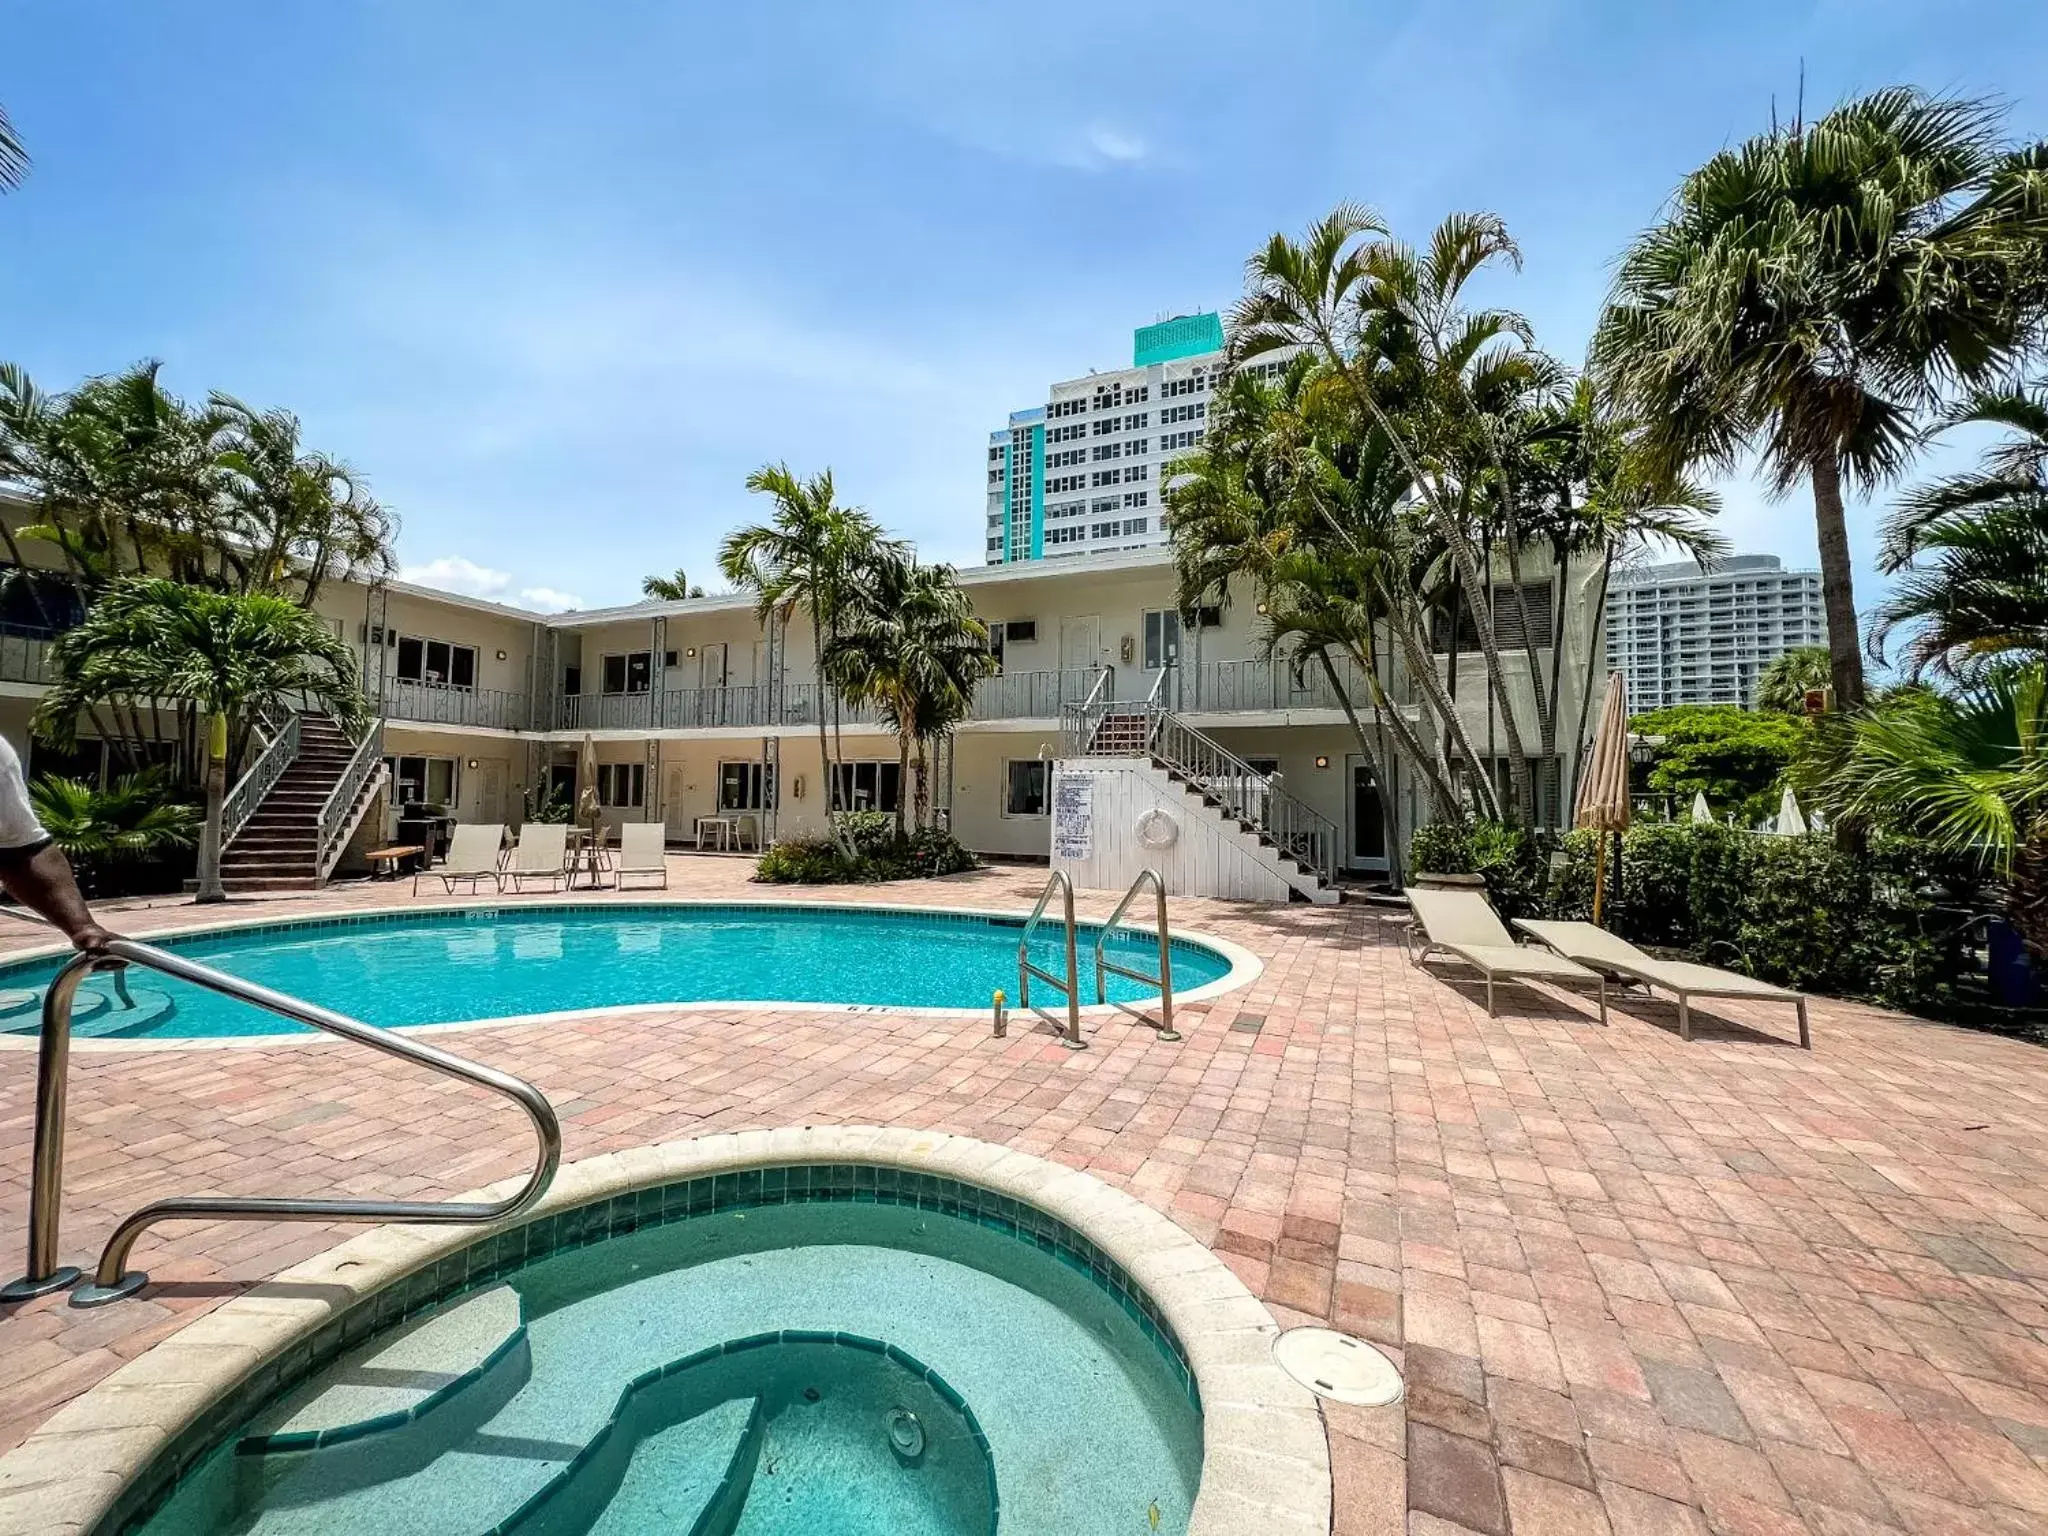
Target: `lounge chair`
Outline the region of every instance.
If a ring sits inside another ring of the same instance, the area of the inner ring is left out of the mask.
[[[501,853],[505,832],[504,824],[460,824],[455,828],[448,852],[441,867],[430,870],[415,870],[412,889],[416,895],[421,873],[444,879],[446,892],[452,894],[457,880],[468,880],[472,894],[482,879],[489,878],[501,893],[503,888],[503,877],[500,867]]]
[[[1500,921],[1483,894],[1473,891],[1411,888],[1406,892],[1418,927],[1426,941],[1418,952],[1411,951],[1411,961],[1417,964],[1437,953],[1450,955],[1480,971],[1485,981],[1489,1017],[1496,1014],[1495,987],[1497,980],[1595,982],[1599,987],[1600,1020],[1607,1023],[1605,976],[1549,951],[1518,945]]]
[[[627,875],[650,875],[659,877],[662,889],[667,887],[667,869],[665,853],[665,824],[661,822],[628,822],[621,825],[621,844],[617,875],[618,887],[623,889]]]
[[[1613,934],[1588,922],[1520,920],[1515,925],[1563,956],[1602,973],[1674,993],[1677,999],[1680,1039],[1691,1040],[1690,998],[1712,997],[1793,1003],[1797,1011],[1800,1045],[1811,1050],[1807,1000],[1798,993],[1735,972],[1691,962],[1657,959]]]
[[[521,829],[505,870],[513,879],[516,890],[523,890],[525,880],[549,880],[558,891],[566,877],[567,825],[529,823]]]

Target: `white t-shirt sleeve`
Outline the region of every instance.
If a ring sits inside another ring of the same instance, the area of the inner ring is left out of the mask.
[[[4,736],[0,734],[0,851],[15,850],[31,846],[47,840],[48,835],[40,823],[29,800],[22,764],[16,750]]]

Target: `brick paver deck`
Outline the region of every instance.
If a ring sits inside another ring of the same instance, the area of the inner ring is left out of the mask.
[[[1285,1322],[1325,1320],[1387,1346],[1408,1374],[1405,1413],[1331,1413],[1339,1532],[1515,1533],[2044,1532],[2048,1513],[2048,1053],[1845,1003],[1816,1004],[1812,1054],[1794,1048],[1789,1010],[1728,1005],[1698,1011],[1695,1043],[1680,1044],[1669,1005],[1621,1002],[1602,1031],[1588,999],[1510,990],[1492,1021],[1474,992],[1408,966],[1392,923],[1375,911],[1177,901],[1176,924],[1233,938],[1265,959],[1261,979],[1191,1014],[1178,1046],[1118,1021],[1071,1055],[1020,1020],[1001,1042],[978,1020],[873,1013],[697,1012],[477,1030],[444,1042],[537,1082],[561,1109],[568,1158],[713,1131],[796,1123],[887,1122],[971,1134],[1081,1166],[1166,1211],[1225,1259]],[[510,1110],[336,1042],[287,1047],[75,1054],[64,1247],[87,1263],[119,1214],[172,1191],[450,1193],[517,1170],[527,1139]],[[0,1449],[13,1445],[56,1406],[222,1298],[332,1244],[334,1229],[218,1223],[148,1235],[136,1258],[156,1279],[140,1299],[86,1313],[49,1298],[0,1314]],[[27,1195],[33,1056],[0,1052],[0,1270],[18,1270]],[[1043,874],[999,868],[935,885],[776,893],[792,898],[1025,906]],[[760,894],[742,860],[677,859],[672,895]],[[262,904],[279,913],[409,899],[386,884]],[[171,905],[117,917],[137,935],[215,915]]]

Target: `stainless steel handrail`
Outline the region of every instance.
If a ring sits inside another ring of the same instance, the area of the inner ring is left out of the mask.
[[[1099,931],[1093,948],[1097,1004],[1107,1003],[1106,974],[1112,974],[1159,988],[1160,1020],[1155,1027],[1162,1041],[1179,1041],[1182,1037],[1173,1027],[1172,978],[1166,892],[1159,870],[1148,867],[1141,870]],[[1158,968],[1156,975],[1121,966],[1106,959],[1105,946],[1118,927],[1131,903],[1149,880],[1157,896],[1156,925]],[[1150,1025],[1152,1021],[1141,1010],[1122,1003],[1112,1005]]]
[[[511,1218],[537,1202],[550,1186],[561,1157],[560,1122],[549,1100],[531,1083],[443,1050],[212,969],[145,943],[115,938],[101,954],[76,954],[59,969],[44,998],[39,1046],[37,1105],[26,1274],[0,1291],[0,1299],[14,1301],[64,1287],[77,1278],[77,1270],[56,1265],[72,1003],[81,981],[94,969],[139,965],[510,1098],[527,1114],[537,1137],[539,1158],[521,1189],[498,1201],[319,1200],[296,1198],[182,1197],[153,1202],[124,1219],[105,1244],[92,1281],[75,1289],[71,1305],[90,1308],[133,1293],[147,1282],[147,1274],[123,1269],[138,1237],[164,1221],[214,1219],[485,1224]]]
[[[1018,946],[1018,1006],[1029,1010],[1061,1033],[1063,1041],[1070,1049],[1083,1049],[1087,1043],[1081,1036],[1078,995],[1079,978],[1073,886],[1064,871],[1054,870],[1025,924]],[[1065,959],[1065,980],[1035,966],[1029,959],[1029,942],[1045,913],[1046,907],[1056,889],[1062,892]],[[1030,1000],[1030,978],[1034,977],[1065,992],[1067,1017],[1064,1026],[1055,1016]]]

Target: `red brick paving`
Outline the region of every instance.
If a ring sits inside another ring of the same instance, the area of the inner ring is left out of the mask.
[[[1769,1533],[2040,1533],[2048,1521],[2048,1057],[2036,1048],[1841,1003],[1814,1005],[1815,1052],[1795,1050],[1787,1011],[1729,1006],[1680,1045],[1669,1006],[1623,1003],[1604,1032],[1586,999],[1512,991],[1491,1021],[1474,993],[1411,969],[1377,913],[1182,901],[1176,921],[1237,940],[1267,962],[1258,982],[1191,1013],[1179,1046],[1117,1021],[1072,1055],[1023,1024],[998,1043],[978,1020],[872,1014],[697,1012],[470,1031],[444,1042],[536,1081],[562,1109],[568,1157],[713,1131],[794,1123],[886,1121],[986,1137],[1086,1168],[1175,1216],[1291,1322],[1322,1318],[1376,1340],[1402,1359],[1411,1389],[1404,1416],[1330,1410],[1338,1536]],[[86,1263],[120,1213],[172,1191],[449,1193],[515,1171],[526,1142],[513,1113],[339,1043],[284,1048],[75,1054],[64,1252]],[[137,1254],[157,1280],[142,1299],[87,1313],[49,1297],[0,1317],[0,1449],[14,1444],[55,1407],[225,1296],[331,1244],[336,1230],[218,1224],[151,1234]],[[32,1056],[0,1051],[0,1268],[19,1263],[32,1117]],[[798,898],[1023,906],[1042,877],[997,869],[933,885],[780,894]],[[742,860],[676,860],[678,894],[752,894]],[[309,904],[328,909],[405,899],[388,886],[335,889]],[[208,916],[176,904],[118,919],[137,932]]]

